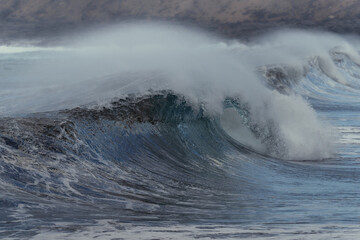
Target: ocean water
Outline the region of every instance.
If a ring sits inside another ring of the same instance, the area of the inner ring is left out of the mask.
[[[52,47],[33,44],[15,43],[0,47],[0,239],[358,239],[360,235],[359,221],[360,217],[360,58],[358,51],[360,42],[356,36],[341,36],[330,33],[298,30],[284,30],[266,34],[245,42],[222,38],[206,32],[173,25],[135,23],[114,26],[65,37]]]

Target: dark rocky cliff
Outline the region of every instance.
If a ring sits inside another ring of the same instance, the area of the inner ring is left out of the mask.
[[[76,29],[80,27],[101,23],[125,21],[131,19],[151,19],[184,22],[189,24],[193,24],[210,29],[222,34],[234,37],[239,37],[256,32],[263,29],[286,26],[308,28],[320,28],[340,32],[360,33],[360,1],[354,0],[235,0],[114,0],[0,0],[0,28],[3,36],[21,35],[28,36],[35,35],[39,33],[61,31],[65,29]]]

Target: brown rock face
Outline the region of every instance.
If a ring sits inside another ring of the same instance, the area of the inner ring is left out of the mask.
[[[360,1],[356,0],[250,0],[100,0],[0,0],[0,20],[2,25],[17,24],[27,24],[41,29],[54,28],[61,26],[78,26],[87,24],[117,21],[122,21],[128,19],[149,19],[181,21],[209,28],[225,35],[238,36],[239,34],[266,28],[282,26],[314,27],[343,32],[358,32],[360,19]]]

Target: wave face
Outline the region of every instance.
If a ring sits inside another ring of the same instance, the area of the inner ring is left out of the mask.
[[[206,33],[172,25],[135,23],[108,28],[68,38],[60,47],[8,46],[0,47],[0,102],[0,233],[8,239],[35,239],[52,238],[67,239],[92,238],[113,239],[120,237],[140,239],[173,237],[181,239],[206,238],[256,238],[298,236],[308,238],[307,232],[315,232],[320,239],[341,232],[344,237],[358,234],[356,224],[359,214],[354,208],[360,204],[358,156],[359,135],[358,100],[360,93],[360,57],[357,52],[357,40],[326,33],[298,31],[279,31],[245,43],[220,38]],[[282,227],[286,224],[299,224],[291,228]]]

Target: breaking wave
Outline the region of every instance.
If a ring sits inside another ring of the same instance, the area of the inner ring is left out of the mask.
[[[213,117],[232,114],[228,110],[224,111],[224,103],[229,99],[236,99],[246,110],[252,130],[246,134],[251,138],[257,138],[256,150],[272,149],[266,141],[268,135],[277,136],[278,145],[282,145],[283,150],[273,150],[263,153],[286,159],[317,159],[326,158],[331,155],[332,144],[329,139],[333,137],[324,123],[318,119],[314,110],[300,95],[293,92],[286,94],[280,90],[282,83],[277,75],[285,72],[280,69],[288,66],[285,75],[279,77],[294,83],[305,74],[311,60],[328,76],[342,84],[347,84],[335,66],[330,51],[339,44],[345,48],[337,47],[337,52],[349,52],[350,44],[332,34],[314,34],[298,31],[276,33],[248,44],[233,42],[203,33],[199,33],[177,26],[146,24],[115,27],[78,37],[66,43],[62,51],[37,51],[41,58],[4,78],[4,90],[0,93],[3,104],[0,109],[3,116],[58,110],[75,107],[90,103],[105,104],[115,97],[124,97],[132,93],[140,97],[152,91],[168,90],[185,98],[188,104],[195,108],[202,108],[206,114]],[[266,71],[266,79],[273,80],[272,85],[279,84],[276,91],[263,81],[262,72]],[[357,54],[347,54],[356,60]],[[227,117],[228,128],[232,125]]]

